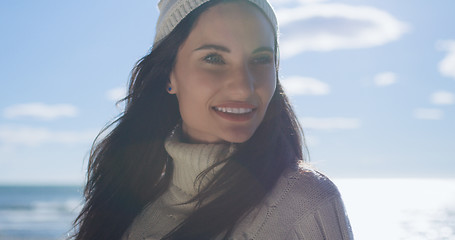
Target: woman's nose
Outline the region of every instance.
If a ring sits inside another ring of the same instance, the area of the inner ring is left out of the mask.
[[[252,95],[254,91],[254,76],[248,66],[242,66],[233,71],[228,84],[228,88],[232,97],[236,97],[240,100],[249,98]]]

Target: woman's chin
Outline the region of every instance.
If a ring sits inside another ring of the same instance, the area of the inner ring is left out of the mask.
[[[248,133],[250,132],[242,132],[238,133],[233,133],[229,134],[223,138],[226,142],[235,143],[243,143],[249,140],[252,136],[254,132]]]

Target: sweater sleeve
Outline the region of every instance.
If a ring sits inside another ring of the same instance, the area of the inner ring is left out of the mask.
[[[336,195],[320,203],[320,205],[311,213],[296,221],[286,239],[289,240],[352,240],[353,236],[349,221],[340,195]]]

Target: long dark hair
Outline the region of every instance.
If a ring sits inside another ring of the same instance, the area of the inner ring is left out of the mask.
[[[209,7],[227,0],[216,0],[206,3],[195,10],[179,23],[177,27],[148,54],[137,63],[132,72],[128,96],[125,98],[126,108],[122,115],[102,131],[113,128],[108,135],[93,145],[89,161],[87,180],[84,192],[86,203],[74,223],[76,232],[73,237],[77,240],[119,239],[147,204],[156,200],[168,187],[173,171],[172,161],[167,161],[168,155],[164,147],[164,140],[179,122],[180,116],[176,97],[167,93],[166,88],[180,46],[186,39],[199,15]],[[269,193],[286,167],[297,167],[297,161],[302,160],[303,135],[299,124],[278,80],[277,70],[277,86],[263,121],[250,139],[244,143],[238,144],[235,153],[223,161],[224,165],[217,173],[213,180],[198,193],[191,201],[197,202],[199,207],[181,224],[168,234],[164,239],[210,239],[222,234],[227,238],[237,223]],[[274,49],[277,53],[277,42]]]

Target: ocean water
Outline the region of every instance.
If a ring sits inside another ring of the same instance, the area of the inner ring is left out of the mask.
[[[82,194],[81,187],[71,186],[0,186],[0,240],[51,240],[64,239],[71,228],[72,223],[80,209],[81,198]]]
[[[455,179],[335,179],[334,181],[341,191],[356,240],[455,240]],[[56,240],[65,239],[73,221],[81,207],[81,188],[73,186],[62,187],[42,186],[25,187],[21,186],[0,186],[0,240]]]
[[[367,240],[455,240],[455,179],[338,179],[334,181],[342,194],[356,239]]]

